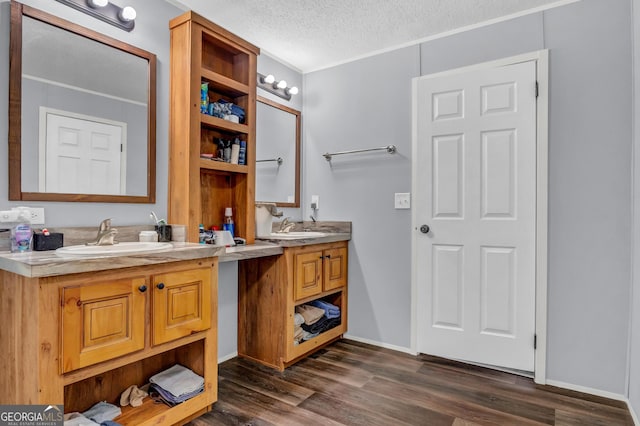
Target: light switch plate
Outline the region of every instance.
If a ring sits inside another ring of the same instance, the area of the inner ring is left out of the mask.
[[[317,195],[312,195],[311,198],[311,206],[313,210],[319,210],[319,196]]]
[[[410,209],[411,205],[410,197],[410,193],[395,193],[395,209]]]

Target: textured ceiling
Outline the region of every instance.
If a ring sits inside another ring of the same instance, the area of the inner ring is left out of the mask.
[[[322,68],[421,39],[536,8],[568,2],[555,0],[268,0],[168,0],[175,4],[181,4],[258,46],[271,55],[282,60],[304,72]]]

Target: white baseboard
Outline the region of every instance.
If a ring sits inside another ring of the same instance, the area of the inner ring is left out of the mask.
[[[343,338],[347,339],[380,347],[397,351],[413,355],[417,355],[417,352],[413,351],[409,348],[402,347],[385,343],[380,342],[358,337],[349,334],[345,334]]]
[[[234,352],[218,358],[218,364],[231,359],[237,357],[238,353],[236,352],[238,351]]]
[[[627,397],[621,394],[615,393],[577,385],[562,382],[548,379],[546,382],[546,385],[554,386],[566,389],[580,392],[602,397],[607,398],[614,400],[623,401],[628,403]]]
[[[631,415],[633,421],[635,426],[640,426],[640,420],[638,416],[635,412],[629,400],[627,398],[627,401],[626,401],[628,409]]]

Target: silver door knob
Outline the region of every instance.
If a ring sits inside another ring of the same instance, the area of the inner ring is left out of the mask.
[[[430,227],[427,225],[425,224],[420,226],[420,232],[425,234],[429,232],[430,231]]]

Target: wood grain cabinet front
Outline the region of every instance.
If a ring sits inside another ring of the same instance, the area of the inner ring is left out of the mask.
[[[281,370],[342,336],[347,331],[348,255],[348,241],[322,243],[296,247],[286,247],[282,255],[240,261],[238,272],[239,287],[238,338],[238,355]],[[294,319],[296,307],[318,299],[332,304],[340,309],[340,323],[304,341],[298,342],[294,339]]]
[[[211,327],[211,307],[209,302],[211,294],[211,274],[209,269],[204,268],[179,272],[172,272],[153,276],[153,341],[154,345],[165,343],[207,329]]]
[[[307,252],[303,249],[298,253],[294,250],[295,256],[294,266],[295,270],[294,277],[295,281],[294,290],[294,297],[296,301],[320,294],[323,292],[343,287],[347,284],[347,249],[343,247]]]
[[[144,349],[145,313],[145,295],[147,283],[145,276],[111,281],[105,281],[94,284],[61,288],[62,310],[62,345],[61,368],[64,373]]]

